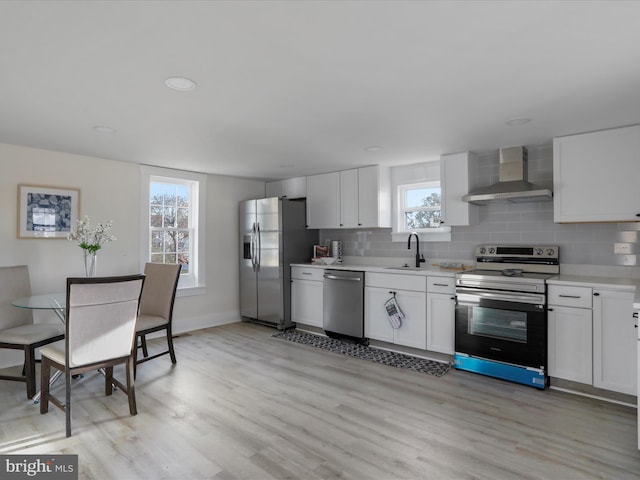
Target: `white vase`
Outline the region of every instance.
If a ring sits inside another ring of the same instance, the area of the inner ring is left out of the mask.
[[[85,277],[96,277],[97,256],[97,252],[93,252],[85,251],[84,254],[84,261]]]

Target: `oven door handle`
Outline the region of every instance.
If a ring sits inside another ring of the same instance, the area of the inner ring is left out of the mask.
[[[468,304],[475,305],[479,304],[482,299],[500,301],[512,303],[523,303],[535,305],[545,305],[545,299],[544,295],[529,294],[520,292],[508,293],[504,293],[486,290],[459,288],[456,291],[457,300],[459,304]]]

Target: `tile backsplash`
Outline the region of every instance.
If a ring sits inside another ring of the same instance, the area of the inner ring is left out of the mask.
[[[638,230],[637,224],[557,224],[553,222],[553,201],[526,203],[497,203],[480,206],[480,220],[478,225],[462,227],[452,227],[452,238],[450,242],[422,242],[421,249],[428,261],[446,260],[473,261],[476,246],[483,243],[516,244],[530,243],[560,245],[560,264],[615,266],[617,258],[614,252],[615,243],[619,241],[620,231]],[[411,257],[405,242],[391,242],[391,229],[351,229],[347,230],[320,230],[320,241],[342,240],[344,257]],[[552,188],[552,145],[529,148],[529,182]],[[478,167],[480,185],[489,185],[498,181],[498,153],[480,156]],[[638,269],[638,267],[622,267],[628,269]]]

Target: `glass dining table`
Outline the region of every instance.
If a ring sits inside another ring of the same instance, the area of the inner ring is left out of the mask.
[[[53,293],[51,294],[44,294],[18,298],[11,302],[14,307],[36,310],[50,310],[54,312],[60,321],[65,322],[66,294],[62,293]],[[50,385],[52,385],[63,373],[57,370],[52,376],[50,380]],[[39,391],[34,395],[33,400],[34,404],[38,404],[42,393]]]
[[[54,293],[50,294],[44,294],[18,298],[11,302],[14,307],[36,310],[52,310],[64,324],[65,318],[66,294],[62,293]]]

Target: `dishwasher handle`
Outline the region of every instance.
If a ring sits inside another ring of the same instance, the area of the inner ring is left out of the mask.
[[[325,274],[324,277],[326,279],[335,280],[339,280],[352,281],[359,282],[362,280],[358,277],[344,277],[332,275]]]

